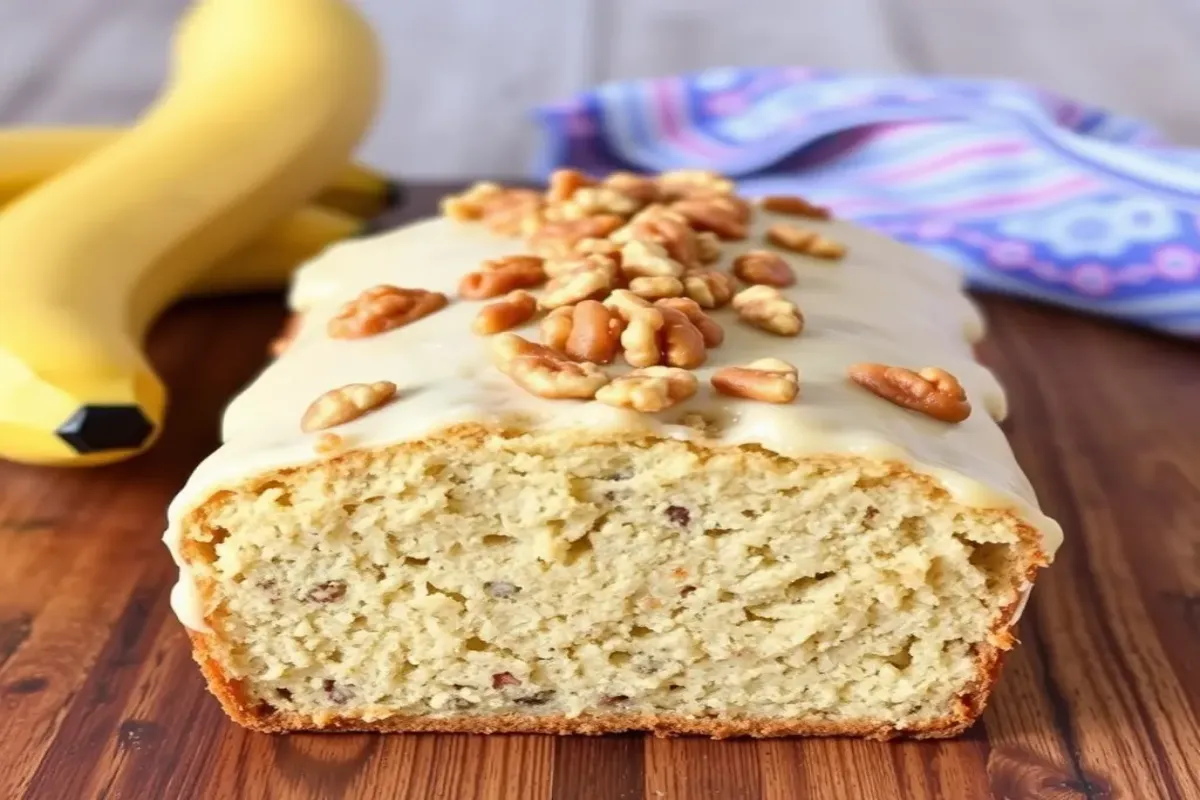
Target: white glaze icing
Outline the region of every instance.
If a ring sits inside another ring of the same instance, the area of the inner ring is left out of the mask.
[[[758,212],[747,241],[725,244],[720,265],[725,271],[738,253],[764,246],[764,228],[779,221],[816,228],[849,247],[844,261],[830,262],[782,251],[797,273],[797,285],[783,291],[803,310],[807,326],[798,338],[779,338],[740,323],[730,307],[710,313],[726,330],[726,340],[697,372],[702,388],[693,400],[655,416],[590,402],[547,400],[527,394],[490,365],[487,338],[473,335],[469,326],[481,303],[457,300],[432,316],[382,335],[354,340],[333,340],[325,334],[326,323],[344,301],[379,283],[441,291],[454,299],[459,278],[485,258],[528,251],[520,241],[496,237],[477,225],[436,218],[369,239],[338,245],[300,270],[289,301],[305,318],[292,347],[231,402],[223,420],[224,445],[201,464],[171,506],[165,539],[182,571],[171,602],[183,622],[197,631],[206,628],[194,585],[178,553],[181,519],[218,489],[272,469],[313,461],[313,435],[300,433],[299,419],[312,400],[329,389],[349,383],[391,380],[401,388],[397,400],[336,430],[358,448],[418,439],[447,426],[465,422],[501,422],[517,414],[534,419],[539,429],[585,428],[691,439],[699,434],[674,422],[690,411],[714,413],[727,422],[718,441],[727,444],[755,443],[786,456],[839,452],[905,461],[936,478],[958,501],[968,506],[1012,508],[1041,533],[1045,552],[1052,555],[1062,541],[1060,527],[1038,510],[1036,498],[995,421],[1006,414],[1005,394],[994,376],[974,360],[971,346],[984,332],[981,314],[960,289],[960,277],[953,268],[887,238],[844,223],[803,220]],[[912,367],[939,366],[954,374],[965,388],[975,412],[962,424],[949,425],[893,405],[847,380],[846,366],[864,360]],[[707,382],[717,368],[771,355],[799,367],[802,390],[796,403],[773,405],[717,395]],[[537,322],[517,331],[537,341]],[[614,375],[629,368],[619,363],[609,368]]]

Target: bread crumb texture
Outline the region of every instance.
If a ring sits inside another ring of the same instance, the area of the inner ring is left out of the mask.
[[[212,633],[192,636],[211,686],[235,720],[254,728],[588,732],[633,729],[718,735],[812,733],[949,735],[960,731],[981,712],[1025,584],[1044,561],[1035,532],[1005,510],[963,508],[929,478],[899,464],[839,456],[787,459],[753,446],[709,449],[674,439],[601,440],[583,435],[565,448],[562,436],[473,429],[278,471],[215,494],[184,521],[184,553],[196,575]]]

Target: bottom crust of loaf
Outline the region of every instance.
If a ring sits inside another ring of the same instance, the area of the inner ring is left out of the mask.
[[[334,732],[577,735],[601,735],[634,732],[653,733],[656,737],[701,736],[717,739],[740,737],[764,738],[845,736],[885,741],[901,737],[919,739],[948,738],[961,734],[978,720],[1001,670],[1005,650],[986,645],[978,660],[979,688],[955,701],[954,713],[903,729],[888,723],[866,719],[833,721],[816,717],[793,719],[698,717],[673,714],[589,714],[577,717],[558,715],[428,716],[399,715],[373,721],[347,716],[286,713],[260,701],[247,700],[238,681],[227,675],[210,655],[207,635],[190,631],[194,655],[211,691],[232,721],[248,729],[264,733]]]

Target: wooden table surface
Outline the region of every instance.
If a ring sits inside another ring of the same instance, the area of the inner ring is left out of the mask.
[[[151,335],[150,352],[170,385],[173,403],[165,436],[149,454],[122,465],[79,471],[0,465],[0,798],[155,798],[541,798],[603,800],[610,798],[949,798],[1110,798],[1194,800],[1200,792],[1200,348],[1063,312],[1002,299],[985,299],[992,335],[981,352],[1011,392],[1009,436],[1048,513],[1061,521],[1067,538],[1055,564],[1044,572],[1020,626],[1018,646],[983,721],[959,740],[881,743],[849,740],[746,740],[658,739],[648,736],[579,737],[349,734],[272,736],[247,733],[227,721],[203,686],[181,627],[167,605],[175,571],[160,541],[165,506],[197,462],[215,447],[221,405],[264,363],[264,346],[284,318],[280,299],[258,297],[189,302],[168,313]],[[416,190],[410,208],[432,209],[431,189]]]

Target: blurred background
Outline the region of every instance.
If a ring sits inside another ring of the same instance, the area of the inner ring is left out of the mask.
[[[358,0],[385,43],[388,65],[386,102],[362,153],[365,160],[412,178],[526,174],[535,143],[527,112],[534,106],[609,79],[668,74],[707,67],[796,64],[881,72],[915,72],[1015,78],[1151,121],[1178,144],[1200,146],[1200,108],[1195,90],[1200,79],[1200,2],[1188,0],[609,0]],[[0,0],[0,124],[112,123],[130,120],[157,94],[165,75],[169,35],[188,0]]]

